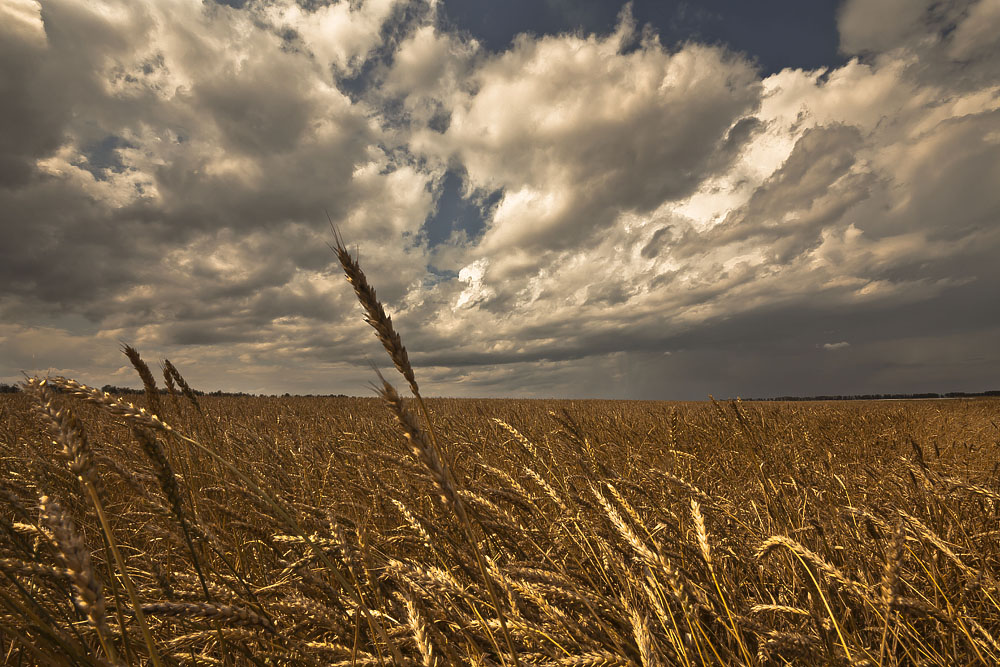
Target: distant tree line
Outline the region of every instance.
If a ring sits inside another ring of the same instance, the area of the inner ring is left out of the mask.
[[[895,400],[918,399],[962,398],[983,397],[1000,397],[1000,390],[990,390],[981,392],[914,393],[910,394],[868,394],[846,395],[792,396],[785,396],[755,399],[744,399],[744,400],[767,401],[826,401],[849,400]]]
[[[991,397],[1000,397],[1000,389],[980,392],[966,392],[891,394],[822,395],[812,396],[786,396],[743,399],[750,401],[827,401],[850,400],[892,400],[958,398]],[[143,389],[106,384],[100,390],[111,394],[122,395],[140,395],[144,393]],[[199,396],[240,397],[264,396],[245,392],[230,392],[219,390],[208,392],[192,390],[194,394]],[[20,385],[14,384],[0,383],[0,394],[8,394],[21,392]],[[346,394],[307,394],[302,397],[319,397],[348,398]],[[159,394],[167,394],[167,388],[159,388]],[[292,394],[286,393],[282,397],[292,397]]]
[[[101,387],[101,391],[120,396],[140,395],[144,394],[144,389],[106,384]],[[239,397],[269,396],[268,394],[256,394],[244,392],[233,392],[218,390],[208,392],[192,389],[193,393],[198,396]],[[16,384],[0,383],[0,394],[12,394],[21,392],[20,385]],[[347,394],[314,394],[296,395],[285,393],[284,397],[300,396],[305,397],[318,397],[349,398]],[[169,391],[165,388],[158,388],[160,395],[166,395]],[[61,389],[57,387],[50,388],[57,393],[62,393]],[[270,396],[279,396],[276,393]]]
[[[193,393],[198,396],[231,397],[245,397],[268,396],[270,394],[256,394],[244,392],[234,392],[219,390],[208,392],[192,389]],[[140,395],[145,393],[145,389],[140,388],[124,387],[108,384],[101,387],[102,391],[112,394],[121,395]],[[344,394],[316,394],[296,395],[285,393],[282,397],[291,397],[295,396],[310,397],[324,397],[347,398],[348,396]],[[167,388],[158,388],[159,393],[163,395],[168,393]],[[269,396],[278,396],[276,393]]]
[[[102,391],[110,394],[121,395],[140,395],[145,393],[145,389],[140,388],[124,387],[108,384],[101,387]],[[211,392],[206,392],[192,388],[192,393],[198,396],[216,396],[239,397],[245,397],[256,396],[254,394],[243,392],[228,392],[220,390],[216,390]],[[162,396],[168,393],[167,388],[159,388],[158,391]]]

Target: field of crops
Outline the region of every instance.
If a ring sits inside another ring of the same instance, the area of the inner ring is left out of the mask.
[[[373,399],[199,397],[169,361],[162,362],[164,391],[135,348],[123,348],[146,388],[139,405],[62,377],[28,379],[21,392],[0,397],[0,656],[10,665],[563,665],[1000,665],[1000,525],[1000,401],[993,399],[894,402],[690,403],[423,399],[406,350],[363,273],[338,240],[337,252],[372,327],[413,397],[404,399],[384,377]]]
[[[1000,661],[997,571],[1000,540],[997,473],[1000,400],[808,403],[688,403],[429,400],[427,405],[440,458],[414,400],[393,406],[385,399],[185,397],[182,393],[155,396],[157,419],[111,396],[63,381],[49,381],[0,401],[0,572],[0,644],[5,664],[523,664],[527,665],[994,664]]]

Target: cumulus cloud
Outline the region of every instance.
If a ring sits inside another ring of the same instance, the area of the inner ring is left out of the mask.
[[[721,49],[690,44],[674,54],[649,37],[635,50],[622,52],[631,32],[624,21],[617,32],[606,37],[563,36],[518,39],[509,51],[483,61],[472,76],[472,91],[442,101],[451,118],[443,137],[418,133],[416,147],[430,154],[461,162],[472,188],[504,191],[481,245],[485,254],[513,248],[535,252],[586,245],[595,231],[611,227],[622,212],[650,213],[664,202],[690,195],[701,181],[726,167],[745,142],[747,125],[740,122],[757,107],[761,86],[748,62]]]
[[[471,306],[494,295],[493,291],[484,285],[483,278],[489,261],[485,259],[480,259],[465,267],[458,273],[458,279],[468,285],[459,296],[455,304],[455,308],[459,308]]]
[[[1000,25],[1000,11],[995,0],[961,0],[945,3],[922,0],[911,2],[899,0],[880,0],[876,2],[849,0],[839,9],[840,49],[848,54],[859,55],[875,61],[894,60],[904,65],[913,76],[919,77],[927,84],[933,84],[946,77],[950,78],[948,86],[967,89],[994,85],[1000,72],[997,55],[1000,50],[1000,40],[997,36]]]
[[[380,353],[333,261],[326,211],[354,248],[436,393],[668,397],[964,389],[1000,370],[1000,359],[987,342],[1000,328],[994,301],[1000,243],[1000,29],[996,2],[845,2],[838,13],[843,66],[817,70],[788,69],[763,77],[748,58],[716,44],[662,44],[651,27],[640,31],[626,11],[605,34],[522,35],[494,53],[439,21],[435,3],[277,1],[231,7],[190,0],[88,3],[15,0],[0,6],[0,72],[8,91],[0,116],[0,311],[3,381],[17,380],[20,370],[62,369],[98,382],[122,380],[117,341],[132,341],[149,357],[189,364],[206,387],[280,391],[360,391],[367,379],[364,359]],[[464,214],[482,216],[450,235],[426,233],[446,183],[459,180]]]
[[[365,0],[361,2],[338,1],[309,8],[295,2],[277,2],[265,6],[264,14],[282,31],[294,31],[285,35],[298,37],[297,43],[302,45],[325,67],[348,73],[355,72],[381,42],[382,29],[402,4],[401,0]]]

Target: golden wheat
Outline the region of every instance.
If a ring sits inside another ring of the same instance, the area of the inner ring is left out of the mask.
[[[414,394],[405,400],[384,379],[374,398],[198,397],[168,360],[161,365],[170,401],[162,400],[148,368],[134,348],[124,348],[146,389],[145,408],[66,378],[29,378],[21,394],[0,396],[0,650],[3,664],[453,665],[885,665],[1000,664],[1000,553],[998,459],[1000,402],[988,399],[950,401],[732,404],[583,401],[423,400],[401,338],[357,263],[339,243],[338,257],[386,351]]]

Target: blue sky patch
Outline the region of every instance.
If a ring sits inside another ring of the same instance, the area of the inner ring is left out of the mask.
[[[124,172],[126,168],[121,159],[119,149],[133,147],[130,143],[121,137],[114,135],[108,135],[100,141],[84,146],[80,152],[87,158],[74,165],[90,172],[99,181],[107,180],[106,170],[116,173]]]
[[[485,230],[485,215],[499,201],[503,191],[497,191],[484,198],[476,196],[467,199],[463,195],[463,178],[459,172],[449,169],[442,180],[435,211],[424,223],[422,230],[431,248],[446,242],[454,231],[464,231],[469,240],[477,240]]]
[[[757,60],[765,75],[788,67],[810,69],[828,66],[838,66],[846,61],[838,53],[838,37],[836,21],[837,0],[771,0],[767,2],[748,2],[744,0],[704,0],[700,2],[633,0],[632,11],[638,27],[650,24],[666,46],[672,46],[689,40],[724,44]],[[469,33],[492,51],[498,52],[506,49],[517,34],[545,35],[572,32],[607,34],[614,30],[624,3],[604,0],[509,0],[500,4],[489,0],[444,0],[444,22]]]

